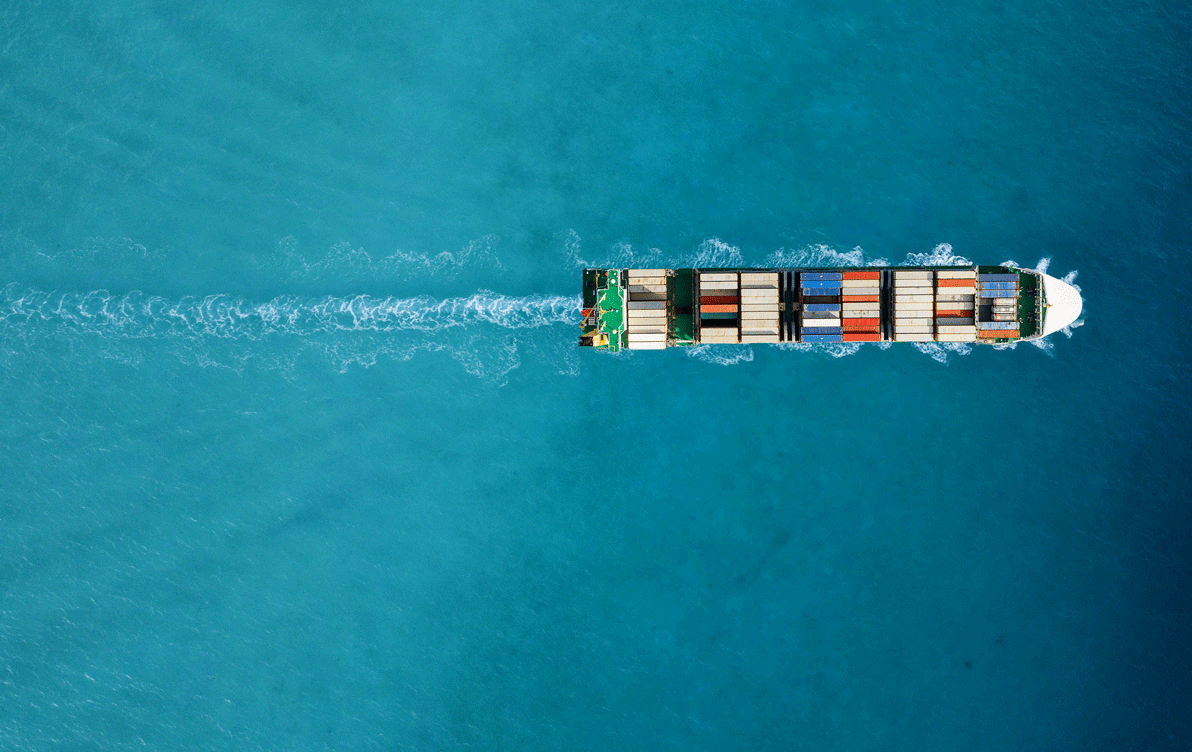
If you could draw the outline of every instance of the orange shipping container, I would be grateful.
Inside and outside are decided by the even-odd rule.
[[[940,310],[936,312],[936,317],[950,317],[973,318],[973,310]]]
[[[880,320],[877,318],[850,318],[846,317],[842,319],[844,327],[855,326],[876,326],[880,325]]]
[[[848,280],[876,280],[880,279],[880,272],[872,271],[847,271],[843,273],[843,279]]]
[[[877,332],[856,332],[846,331],[841,339],[845,342],[872,342],[881,341],[881,335]]]
[[[938,287],[975,287],[975,280],[971,279],[940,279],[936,281]]]
[[[1019,337],[1019,330],[979,330],[977,335],[981,338],[1014,338]]]
[[[877,302],[880,300],[880,296],[874,295],[842,295],[842,302]]]
[[[739,310],[737,305],[700,305],[700,312],[711,313],[735,313]]]

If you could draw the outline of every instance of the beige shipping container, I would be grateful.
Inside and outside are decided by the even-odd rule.
[[[934,331],[933,327],[927,326],[896,326],[894,330],[896,334],[929,334]]]
[[[957,269],[955,270],[942,270],[935,272],[938,279],[976,279],[976,271],[971,269]]]
[[[970,311],[974,310],[974,304],[971,302],[961,302],[937,301],[936,306],[936,310],[963,311]]]
[[[758,287],[762,288],[769,287],[777,288],[778,284],[778,274],[774,272],[766,272],[762,273],[741,273],[740,277],[741,281],[742,287]]]
[[[666,333],[654,333],[628,332],[628,339],[630,342],[665,341],[667,337]]]
[[[738,289],[736,281],[700,281],[700,289],[703,294],[718,294],[720,293],[708,292],[714,290],[726,290],[735,291]]]
[[[976,333],[976,327],[970,324],[964,325],[937,325],[937,330],[941,333]]]
[[[776,331],[774,333],[760,334],[742,334],[740,341],[743,344],[748,344],[779,343],[779,337]]]
[[[896,331],[894,337],[894,341],[915,342],[927,342],[934,341],[934,336],[929,333],[922,333],[900,332]]]
[[[879,280],[867,279],[844,279],[842,282],[842,287],[847,288],[874,288],[879,287]],[[850,293],[845,294],[862,294],[860,293]]]
[[[973,342],[978,338],[975,330],[971,333],[941,333],[937,335],[937,341],[948,342]]]
[[[962,294],[948,293],[944,292],[945,288],[941,288],[940,293],[936,295],[936,301],[961,302],[974,302],[974,294]]]
[[[738,279],[738,273],[712,272],[708,272],[706,273],[699,273],[699,279],[701,284],[706,281],[729,281],[736,282]]]
[[[894,270],[894,277],[896,281],[907,280],[932,280],[932,272],[927,270]]]

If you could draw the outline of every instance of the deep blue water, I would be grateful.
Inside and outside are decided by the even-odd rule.
[[[0,12],[0,741],[2,749],[170,749],[1181,750],[1192,748],[1192,530],[1187,266],[1192,226],[1192,13],[1177,2],[940,3],[423,3],[141,2],[8,3]],[[1047,267],[1083,288],[1084,324],[1038,348],[713,349],[613,355],[577,351],[574,315],[582,266],[900,262],[917,254]]]

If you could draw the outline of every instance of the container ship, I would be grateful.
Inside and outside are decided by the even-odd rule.
[[[1043,337],[1071,325],[1083,309],[1079,292],[1070,284],[1040,272],[1005,266],[941,267],[873,267],[849,269],[584,269],[581,346],[613,351],[718,344],[897,342],[959,342],[981,344],[1003,344]]]

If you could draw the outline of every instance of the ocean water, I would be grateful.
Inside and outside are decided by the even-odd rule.
[[[373,2],[92,2],[6,3],[0,16],[0,749],[1184,750],[1192,748],[1192,539],[1188,299],[1192,193],[1192,13],[1179,2],[928,3]],[[1085,315],[1042,347],[743,347],[610,355],[575,348],[581,267],[894,262],[926,260],[1037,265],[1082,287]]]

